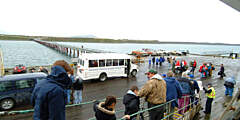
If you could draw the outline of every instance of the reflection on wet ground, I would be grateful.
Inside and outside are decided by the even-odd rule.
[[[169,71],[169,64],[165,62],[163,66],[149,65],[147,61],[146,63],[139,64],[140,70],[135,78],[114,78],[107,80],[104,82],[95,81],[93,80],[84,82],[83,100],[85,102],[93,100],[99,100],[104,98],[109,95],[114,95],[118,97],[121,97],[126,94],[126,92],[132,85],[136,85],[141,88],[147,80],[147,78],[144,73],[149,69],[152,68],[157,70],[159,74],[166,73]],[[237,73],[240,71],[236,68],[239,68],[239,60],[234,60],[226,58],[203,57],[195,56],[185,56],[183,57],[177,57],[177,59],[185,59],[188,63],[196,58],[197,62],[197,66],[201,66],[203,62],[212,62],[215,66],[216,70],[213,72],[213,76],[209,79],[203,80],[203,86],[206,86],[210,82],[212,83],[216,91],[216,98],[213,103],[212,108],[212,114],[209,119],[214,119],[218,118],[220,114],[224,111],[224,105],[225,101],[229,101],[232,99],[225,97],[224,93],[225,89],[223,85],[225,80],[220,80],[217,74],[220,68],[220,64],[224,63],[226,76],[237,75],[237,80],[239,80],[239,76]],[[85,105],[67,108],[66,111],[66,116],[67,120],[85,120],[94,117],[93,107],[92,103],[91,104]],[[28,114],[16,115],[0,118],[6,120],[32,120],[32,113]],[[121,100],[117,100],[117,110],[123,110],[124,108]],[[198,67],[195,72],[195,79],[200,81],[200,74],[198,71]],[[203,98],[201,102],[203,107],[205,106],[206,98],[202,91],[202,98]],[[204,113],[201,111],[198,119],[204,119]],[[120,118],[123,114],[123,111],[119,114],[116,115]]]

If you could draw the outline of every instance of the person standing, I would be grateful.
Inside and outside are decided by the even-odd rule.
[[[68,71],[72,76],[73,74],[72,70],[71,68],[67,62],[63,60],[57,60],[52,66],[50,75],[47,76],[46,80],[42,80],[42,82],[37,83],[33,91],[31,99],[32,105],[34,106],[34,110],[33,119],[36,120],[65,120],[65,107],[67,100],[66,96],[67,96],[64,90],[65,89],[72,84],[72,82],[68,75]]]
[[[180,110],[179,113],[182,114],[186,112],[187,111],[187,107],[184,106],[188,106],[188,105],[190,102],[190,94],[191,96],[193,92],[194,92],[192,88],[193,88],[193,84],[191,82],[188,78],[187,72],[184,72],[182,75],[182,77],[178,79],[179,84],[180,83],[182,90],[182,98],[181,98],[178,100],[179,106],[178,108],[181,109],[184,107],[186,108],[184,110]]]
[[[140,109],[140,97],[139,99],[138,92],[139,90],[137,86],[132,86],[130,90],[128,90],[126,95],[124,95],[123,99],[123,103],[125,106],[125,115],[130,115],[135,113],[139,111]],[[130,120],[136,119],[137,117],[137,115],[136,115],[132,117],[130,117]],[[143,117],[141,113],[141,116],[142,120],[143,120]]]
[[[234,75],[233,77],[230,77],[226,79],[224,85],[226,89],[225,92],[226,97],[228,94],[231,98],[234,90],[234,86],[236,83]]]
[[[226,76],[224,72],[224,68],[223,64],[221,64],[220,71],[219,70],[218,75],[220,75],[220,79],[224,79],[222,78]]]
[[[193,87],[192,85],[193,89],[192,87],[193,91],[190,98],[191,98],[191,103],[195,102],[195,105],[198,105],[196,104],[200,101],[198,101],[199,99],[199,95],[200,89],[198,84],[196,80],[194,80],[194,76],[195,75],[191,74],[189,75],[190,79],[189,79],[193,85]]]
[[[146,97],[146,101],[148,102],[148,108],[151,108],[155,106],[158,106],[165,103],[166,101],[166,83],[159,74],[156,73],[158,72],[152,69],[146,73],[148,78],[151,79],[147,81],[147,82],[139,92],[139,97]],[[164,105],[160,107],[158,107],[149,111],[150,120],[159,120],[163,118],[164,117],[164,113],[165,109]]]
[[[71,98],[73,98],[72,93],[71,95],[72,91],[73,93],[72,86],[68,86],[65,90],[65,91],[67,95],[67,104],[72,104],[73,102],[72,103]],[[72,81],[73,84],[74,81],[74,76],[70,74],[69,75],[69,76]]]
[[[174,77],[174,73],[171,71],[167,73],[167,77],[163,79],[166,81],[167,90],[166,97],[167,95],[166,100],[168,101],[175,100],[172,102],[171,103],[170,111],[168,112],[172,113],[174,112],[174,108],[177,107],[178,107],[178,99],[181,98],[182,94],[182,90],[180,89],[182,89],[179,83]],[[173,116],[174,115],[170,116],[170,120],[173,120]]]
[[[82,98],[83,86],[83,82],[81,78],[77,78],[73,84],[74,94],[74,104],[80,104],[82,102]]]
[[[47,69],[41,66],[39,68],[39,72],[42,72],[48,75],[49,74]]]
[[[154,66],[155,64],[155,57],[153,55],[152,62]]]
[[[216,69],[215,68],[213,64],[211,63],[209,63],[210,67],[209,68],[209,76],[212,77],[212,71]]]
[[[193,76],[197,65],[197,63],[195,59],[193,63],[192,61],[191,64],[192,69],[189,71],[192,72]]]
[[[164,59],[161,55],[160,60],[160,66],[162,66],[163,61],[164,63]]]
[[[205,104],[205,109],[204,113],[207,115],[210,115],[211,113],[211,109],[213,100],[215,97],[215,93],[216,95],[215,90],[214,88],[213,88],[211,83],[208,83],[208,88],[207,90],[204,86],[203,90],[205,91],[207,97],[206,106]]]

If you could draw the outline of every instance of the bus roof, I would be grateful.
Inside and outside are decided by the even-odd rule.
[[[134,57],[135,56],[126,55],[128,54],[113,53],[85,53],[81,55],[80,54],[79,58],[84,59],[92,60],[99,59],[133,59]]]

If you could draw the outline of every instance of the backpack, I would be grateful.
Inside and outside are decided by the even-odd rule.
[[[73,84],[73,89],[76,90],[82,90],[83,88],[83,83],[82,79],[78,78]]]

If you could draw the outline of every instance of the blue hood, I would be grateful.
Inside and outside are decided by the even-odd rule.
[[[230,77],[225,80],[225,81],[235,84],[236,84],[235,77]]]
[[[53,82],[60,85],[65,88],[69,86],[71,86],[72,82],[70,78],[69,76],[68,78],[68,75],[64,68],[60,66],[55,66],[53,67],[52,67],[50,75],[49,75],[47,80],[50,80],[48,81]]]

